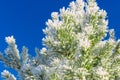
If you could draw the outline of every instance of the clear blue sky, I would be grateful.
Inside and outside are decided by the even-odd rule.
[[[72,0],[0,0],[0,50],[2,53],[7,46],[4,40],[5,37],[13,35],[15,38],[19,49],[21,50],[22,46],[24,45],[28,47],[29,49],[29,53],[34,54],[34,49],[35,47],[42,48],[42,42],[41,42],[43,37],[44,37],[42,30],[44,27],[45,29],[45,22],[46,22],[49,17],[50,19],[51,12],[55,11],[59,11],[59,8],[61,8],[64,6],[66,6],[67,7],[70,1],[74,1]],[[108,0],[97,0],[99,7],[107,11],[108,15],[109,23],[109,28],[114,28],[116,33],[116,37],[117,39],[120,38],[120,18],[120,0],[115,0],[117,1],[112,0],[106,1]],[[4,67],[0,65],[0,72],[3,68]]]

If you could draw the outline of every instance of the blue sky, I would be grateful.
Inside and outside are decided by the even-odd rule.
[[[7,46],[4,39],[6,36],[10,36],[12,35],[15,37],[16,41],[17,44],[19,49],[21,50],[22,46],[24,45],[28,47],[29,49],[29,53],[34,54],[34,49],[35,47],[42,48],[42,39],[44,36],[42,30],[44,27],[45,29],[45,22],[46,22],[49,17],[50,19],[51,12],[55,11],[59,11],[59,8],[61,8],[64,6],[66,6],[67,7],[70,1],[74,1],[72,0],[0,0],[0,50],[2,53]],[[97,0],[98,4],[102,10],[103,9],[106,10],[108,14],[109,24],[109,28],[114,28],[116,33],[116,37],[117,39],[120,38],[120,18],[120,0],[115,0],[117,1],[112,0],[106,1],[108,0]],[[0,65],[0,72],[3,68],[4,67]]]

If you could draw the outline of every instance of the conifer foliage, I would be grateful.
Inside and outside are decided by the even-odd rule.
[[[107,16],[106,11],[99,8],[95,0],[75,0],[77,1],[70,2],[69,7],[65,8],[65,7],[61,8],[59,12],[52,12],[51,17],[46,23],[46,28],[42,30],[44,32],[46,36],[41,40],[43,40],[43,44],[45,47],[41,49],[35,49],[36,55],[37,56],[32,57],[31,58],[29,53],[28,55],[28,50],[25,46],[23,47],[21,52],[19,51],[17,47],[16,42],[13,36],[6,37],[5,39],[8,45],[8,46],[3,53],[0,53],[0,59],[7,67],[15,69],[18,73],[18,76],[14,75],[5,69],[2,73],[1,71],[1,76],[6,80],[120,80],[120,40],[115,40],[114,35],[114,29],[108,29],[108,21],[106,17]],[[104,39],[107,35],[108,39]],[[109,35],[106,34],[108,33]],[[15,78],[17,77],[18,79]]]

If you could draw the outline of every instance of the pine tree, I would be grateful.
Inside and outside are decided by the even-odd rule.
[[[108,24],[107,15],[106,11],[99,8],[96,1],[94,0],[86,0],[88,1],[80,0],[75,0],[77,1],[70,2],[69,7],[65,8],[64,6],[59,12],[52,12],[51,17],[46,23],[46,28],[42,30],[44,32],[46,36],[41,40],[43,40],[43,44],[45,47],[41,49],[35,49],[36,53],[36,57],[31,57],[29,53],[28,55],[28,50],[24,45],[21,52],[19,51],[17,47],[16,42],[13,36],[6,37],[5,39],[8,45],[4,52],[0,54],[0,60],[7,66],[11,68],[12,68],[18,72],[18,76],[15,77],[13,74],[6,70],[0,73],[5,80],[120,80],[120,67],[119,69],[120,63],[120,40],[116,40],[114,36],[114,29],[108,29]],[[105,38],[108,37],[108,39]],[[18,77],[18,79],[15,78]]]

